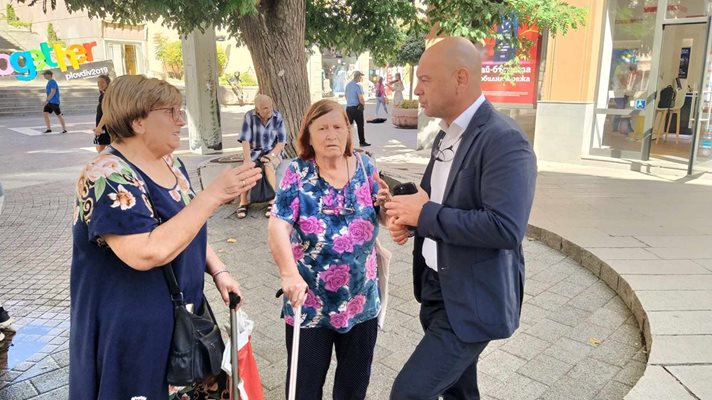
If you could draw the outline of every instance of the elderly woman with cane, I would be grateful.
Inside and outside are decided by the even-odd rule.
[[[306,113],[298,137],[299,156],[289,166],[279,187],[268,228],[269,244],[281,275],[287,343],[291,343],[295,328],[301,328],[298,364],[296,398],[300,400],[322,399],[324,382],[330,364],[332,349],[336,350],[337,364],[333,394],[334,399],[365,399],[377,333],[377,316],[380,309],[375,246],[381,214],[375,201],[380,189],[387,192],[387,185],[379,178],[377,170],[369,158],[353,152],[348,116],[342,106],[332,100],[321,100],[312,105]],[[288,364],[292,362],[292,349],[287,345]],[[294,315],[293,308],[301,311],[300,315]]]

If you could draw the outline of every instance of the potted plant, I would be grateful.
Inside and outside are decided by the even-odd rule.
[[[392,122],[396,127],[403,128],[409,128],[414,129],[418,127],[418,100],[403,100],[398,106],[393,109],[392,116]]]

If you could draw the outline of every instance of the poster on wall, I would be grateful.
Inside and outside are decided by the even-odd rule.
[[[528,49],[526,60],[520,60],[518,64],[523,69],[522,73],[513,75],[513,81],[505,81],[501,73],[506,72],[506,63],[515,57],[517,51],[506,43],[492,39],[485,42],[482,66],[482,89],[484,94],[490,102],[502,106],[533,107],[537,100],[537,80],[539,36],[538,26],[518,26],[517,20],[505,22],[497,27],[498,32],[503,33],[517,31],[520,38],[529,40],[534,44]]]
[[[678,78],[687,79],[689,66],[690,57],[691,49],[690,47],[683,47],[681,49],[679,67]]]

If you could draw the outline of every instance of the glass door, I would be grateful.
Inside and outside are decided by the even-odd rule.
[[[697,110],[697,114],[695,134],[692,142],[688,174],[695,172],[712,171],[712,73],[712,28],[711,19],[708,19],[706,26],[706,34],[707,42],[705,48],[705,56],[703,64],[703,72],[700,87],[700,95]]]
[[[691,150],[695,141],[700,109],[700,89],[702,85],[707,48],[708,26],[707,22],[686,22],[687,20],[677,20],[663,26],[662,35],[662,48],[660,54],[657,81],[657,97],[653,127],[649,148],[649,157],[675,164],[679,164],[681,168],[687,169],[691,163]]]
[[[619,158],[640,159],[648,154],[644,149],[651,131],[655,105],[656,65],[653,61],[657,56],[656,27],[664,14],[657,12],[659,0],[610,0],[604,20],[600,74],[597,100],[595,110],[594,127],[590,145],[590,154],[594,155]]]

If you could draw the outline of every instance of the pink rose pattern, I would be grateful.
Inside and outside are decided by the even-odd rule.
[[[362,219],[356,219],[348,226],[348,231],[354,243],[359,245],[371,240],[373,238],[374,224],[370,221]]]
[[[334,237],[333,242],[333,249],[338,253],[343,253],[345,252],[352,253],[354,249],[352,240],[350,236],[347,235],[343,236],[338,236]]]
[[[302,245],[293,243],[292,246],[292,251],[295,261],[300,261],[304,256],[304,251]]]
[[[375,280],[377,276],[377,260],[375,248],[374,247],[374,251],[369,256],[366,261],[366,271],[365,275],[367,279],[371,280]]]
[[[302,232],[306,234],[320,234],[324,232],[326,227],[324,222],[319,220],[314,216],[306,218],[302,217],[299,222],[299,226]]]
[[[325,283],[324,287],[329,291],[334,292],[338,291],[342,287],[348,285],[351,277],[350,274],[350,266],[343,264],[341,265],[334,265],[330,266],[327,270],[321,273],[320,279],[324,281]]]
[[[377,217],[373,208],[371,195],[373,184],[369,177],[359,172],[344,190],[336,190],[324,183],[317,174],[313,160],[296,159],[286,171],[272,209],[273,215],[293,224],[292,251],[301,274],[308,283],[310,288],[302,311],[303,327],[327,327],[342,332],[348,331],[353,325],[375,317],[380,307],[377,284],[377,274],[374,242],[378,232]],[[355,214],[344,216],[326,216],[321,213],[322,206],[345,206],[355,208]],[[294,321],[291,306],[284,302],[285,323],[292,325]],[[367,162],[367,172],[373,174],[378,172]],[[369,256],[362,259],[363,252],[369,252]]]
[[[330,322],[333,327],[338,329],[342,329],[348,327],[349,323],[349,315],[346,313],[336,313],[332,312],[329,316],[330,316]]]
[[[373,204],[373,202],[370,189],[368,183],[362,185],[356,190],[357,200],[359,204],[363,207],[367,207]]]
[[[353,298],[347,303],[346,310],[346,314],[351,318],[352,318],[363,311],[366,300],[365,295],[359,294]]]

